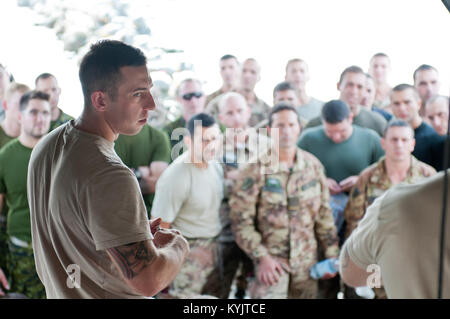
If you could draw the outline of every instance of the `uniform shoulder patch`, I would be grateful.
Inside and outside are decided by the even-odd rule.
[[[254,184],[254,179],[250,177],[246,177],[248,178],[245,178],[242,184],[241,189],[241,190],[245,191],[251,188]]]

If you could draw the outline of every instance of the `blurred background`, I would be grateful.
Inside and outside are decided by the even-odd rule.
[[[117,39],[141,48],[149,59],[149,66],[155,86],[153,94],[157,96],[157,111],[153,112],[151,122],[160,127],[164,121],[173,120],[179,111],[173,95],[177,84],[185,77],[195,76],[202,80],[207,95],[222,86],[219,71],[219,58],[225,54],[234,54],[241,62],[250,57],[257,59],[261,65],[261,79],[255,90],[259,97],[271,105],[273,86],[284,80],[285,64],[291,58],[301,58],[308,63],[311,78],[307,85],[308,94],[324,101],[339,97],[336,85],[340,74],[346,66],[357,65],[367,71],[370,57],[377,52],[383,52],[390,56],[392,69],[388,82],[393,86],[400,83],[413,83],[413,71],[421,64],[430,64],[439,70],[441,82],[441,94],[448,95],[450,86],[450,66],[448,34],[450,29],[449,13],[440,0],[339,0],[280,0],[274,1],[195,0],[0,0],[0,61],[13,75],[16,81],[34,87],[34,80],[39,73],[48,72],[55,75],[61,88],[60,107],[75,118],[81,113],[83,100],[78,77],[78,67],[80,60],[91,44],[102,38]]]

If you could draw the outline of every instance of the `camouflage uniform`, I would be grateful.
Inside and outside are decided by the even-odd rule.
[[[6,218],[6,216],[3,216],[0,212],[0,268],[2,269],[5,274],[5,276],[8,276],[9,272],[7,264],[7,257],[9,253],[8,242]]]
[[[345,209],[344,214],[346,223],[345,238],[348,238],[364,215],[368,207],[373,203],[375,199],[383,194],[387,190],[393,186],[391,181],[387,173],[385,165],[385,157],[383,156],[378,162],[373,164],[361,172],[355,185],[350,192],[349,200]],[[404,183],[413,184],[424,178],[434,175],[436,172],[434,168],[418,160],[411,154],[411,165]],[[387,298],[383,288],[374,288],[376,298]]]
[[[278,168],[269,167],[270,163],[266,161],[258,159],[258,163],[248,165],[242,168],[240,176],[230,197],[232,227],[237,243],[253,260],[256,266],[259,258],[268,255],[280,259],[284,259],[290,267],[291,272],[282,278],[278,284],[270,287],[266,286],[254,279],[249,289],[252,298],[315,298],[317,294],[317,281],[310,278],[309,270],[317,261],[317,244],[316,235],[324,250],[326,258],[336,258],[339,253],[337,232],[329,205],[329,193],[323,167],[319,161],[311,154],[298,148],[294,166],[290,169],[281,163]]]
[[[236,243],[231,228],[229,197],[235,184],[234,180],[226,177],[230,174],[228,173],[236,171],[243,163],[250,161],[255,160],[259,154],[269,147],[270,142],[265,135],[257,134],[254,141],[248,137],[245,146],[239,148],[233,144],[227,144],[225,139],[224,149],[225,151],[222,161],[222,165],[225,177],[224,186],[224,197],[220,209],[220,216],[222,228],[221,232],[217,240],[219,251],[219,258],[217,267],[211,274],[210,284],[204,292],[222,299],[228,298],[234,278],[237,274],[236,286],[239,293],[243,293],[247,288],[247,278],[251,276],[253,272],[253,264],[251,260],[239,247]]]
[[[206,100],[205,105],[207,105],[214,99],[222,94],[226,93],[224,92],[220,89],[216,90],[218,91],[215,91],[207,96]]]
[[[260,125],[257,125],[268,119],[268,116],[270,112],[270,106],[262,100],[256,96],[254,104],[249,104],[251,111],[251,116],[249,122],[249,127],[260,127]],[[208,103],[206,105],[205,112],[209,114],[214,117],[219,122],[218,116],[219,112],[219,104],[221,97],[222,99],[223,94],[219,94]]]
[[[45,288],[39,278],[36,271],[33,250],[30,243],[28,247],[18,246],[10,241],[9,242],[9,257],[8,259],[10,275],[9,277],[10,281],[10,291],[16,293],[22,294],[31,299],[45,299],[46,297]]]
[[[190,238],[186,238],[189,244],[190,252],[182,266],[181,269],[170,286],[169,293],[172,297],[179,298],[191,298],[197,295],[204,294],[204,287],[207,283],[210,275],[217,263],[217,254],[218,256],[216,238],[198,238],[194,239]]]
[[[65,113],[60,109],[60,113],[59,117],[55,120],[54,121],[52,120],[50,124],[50,127],[49,132],[60,126],[65,123],[69,121],[74,119],[73,117]]]

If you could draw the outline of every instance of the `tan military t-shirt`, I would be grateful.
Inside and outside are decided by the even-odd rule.
[[[211,161],[206,169],[201,169],[189,162],[190,152],[185,152],[176,159],[163,173],[160,177],[157,183],[151,214],[152,218],[161,217],[164,222],[171,223],[173,228],[178,229],[186,238],[211,238],[217,236],[221,229],[219,214],[220,205],[223,198],[223,169],[219,163]]]
[[[115,153],[114,144],[99,136],[86,133],[74,128],[72,120],[67,125],[63,125],[50,133],[39,142],[34,149],[30,160],[28,180],[28,195],[30,207],[33,245],[37,272],[46,289],[47,298],[137,298],[141,297],[126,284],[121,274],[113,264],[107,254],[106,249],[144,240],[152,239],[145,206],[136,178]],[[68,280],[67,272],[73,276],[75,283]]]
[[[404,184],[393,188],[380,197],[376,199],[346,243],[349,256],[352,261],[361,268],[365,269],[372,264],[380,266],[381,276],[388,298],[437,298],[438,265],[443,189],[443,171],[416,184],[408,185]],[[447,217],[446,243],[444,265],[443,298],[450,298],[450,236],[450,224]],[[450,204],[447,200],[447,212],[450,213]],[[446,197],[450,198],[450,189]]]

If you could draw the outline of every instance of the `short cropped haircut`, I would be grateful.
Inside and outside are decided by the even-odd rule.
[[[11,84],[10,84],[7,89],[5,95],[5,100],[7,100],[7,101],[11,98],[14,93],[18,92],[22,94],[26,93],[26,92],[30,91],[30,89],[27,85],[20,83],[15,82]]]
[[[433,70],[438,73],[438,70],[434,67],[430,65],[426,64],[422,64],[414,71],[413,76],[413,80],[415,84],[416,80],[416,77],[417,73],[422,71]]]
[[[330,124],[336,124],[341,122],[350,117],[350,110],[348,106],[344,101],[340,100],[332,100],[324,104],[322,108],[321,115],[322,120]]]
[[[39,75],[38,75],[35,80],[35,84],[36,86],[39,80],[44,80],[49,78],[53,78],[52,77],[56,79],[56,78],[53,74],[49,73],[43,73]]]
[[[200,113],[191,117],[186,126],[192,138],[194,135],[195,129],[197,126],[201,126],[205,128],[208,128],[213,126],[216,122],[213,117],[205,113]],[[200,123],[197,122],[200,121]]]
[[[247,101],[245,100],[244,96],[239,93],[231,91],[231,92],[224,93],[219,99],[218,106],[219,113],[221,113],[224,106],[228,100],[232,98],[240,100],[242,103],[248,107]]]
[[[301,127],[301,125],[300,118],[295,108],[288,104],[284,103],[279,103],[272,108],[269,114],[268,121],[269,128],[270,127],[272,127],[273,121],[273,115],[280,112],[285,111],[291,111],[295,113],[297,118],[297,120]]]
[[[91,106],[91,94],[96,91],[100,91],[107,92],[113,100],[116,98],[116,91],[121,78],[120,68],[128,66],[138,67],[141,66],[146,66],[147,60],[143,52],[139,49],[126,44],[120,41],[112,40],[101,40],[91,46],[90,50],[83,58],[80,66],[79,75],[84,97],[85,106]]]
[[[227,54],[223,55],[220,59],[220,61],[228,60],[231,59],[235,59],[238,63],[238,60],[236,56],[230,54]]]
[[[414,136],[414,131],[408,122],[405,121],[400,119],[395,119],[395,118],[393,119],[387,123],[387,125],[384,130],[383,133],[383,137],[386,137],[388,130],[393,127],[406,127],[410,129],[412,133],[413,138]]]
[[[416,100],[420,100],[420,97],[418,93],[416,88],[413,86],[409,84],[402,83],[402,84],[397,85],[392,89],[392,93],[391,94],[394,92],[401,92],[409,89],[413,91],[414,95],[416,98]]]
[[[193,78],[187,78],[183,80],[182,80],[177,87],[175,92],[176,96],[180,96],[179,95],[180,88],[183,87],[181,86],[188,82],[194,82],[198,83],[201,88],[203,86],[201,81],[197,79]]]
[[[291,90],[294,91],[297,96],[298,96],[298,92],[296,87],[291,83],[286,81],[285,81],[277,84],[274,88],[273,93],[273,97],[275,97],[275,93],[278,92]]]
[[[19,107],[21,112],[23,112],[27,108],[30,101],[31,100],[36,99],[45,101],[49,102],[50,96],[43,92],[34,90],[32,91],[27,92],[21,97]]]
[[[432,103],[434,103],[439,100],[442,100],[446,102],[448,106],[449,102],[449,98],[448,96],[440,95],[435,95],[431,97],[426,101],[426,106],[427,106]]]
[[[362,68],[361,68],[358,66],[353,65],[353,66],[348,67],[342,72],[340,76],[339,83],[342,83],[343,80],[345,75],[348,73],[358,73],[365,74],[365,73]]]
[[[389,56],[386,54],[382,52],[377,52],[379,53],[374,54],[371,59],[373,59],[377,57],[384,57],[389,59]]]
[[[286,74],[288,69],[288,68],[290,64],[298,62],[301,62],[306,64],[307,63],[303,60],[299,58],[292,58],[294,59],[290,59],[287,63],[285,69]]]

